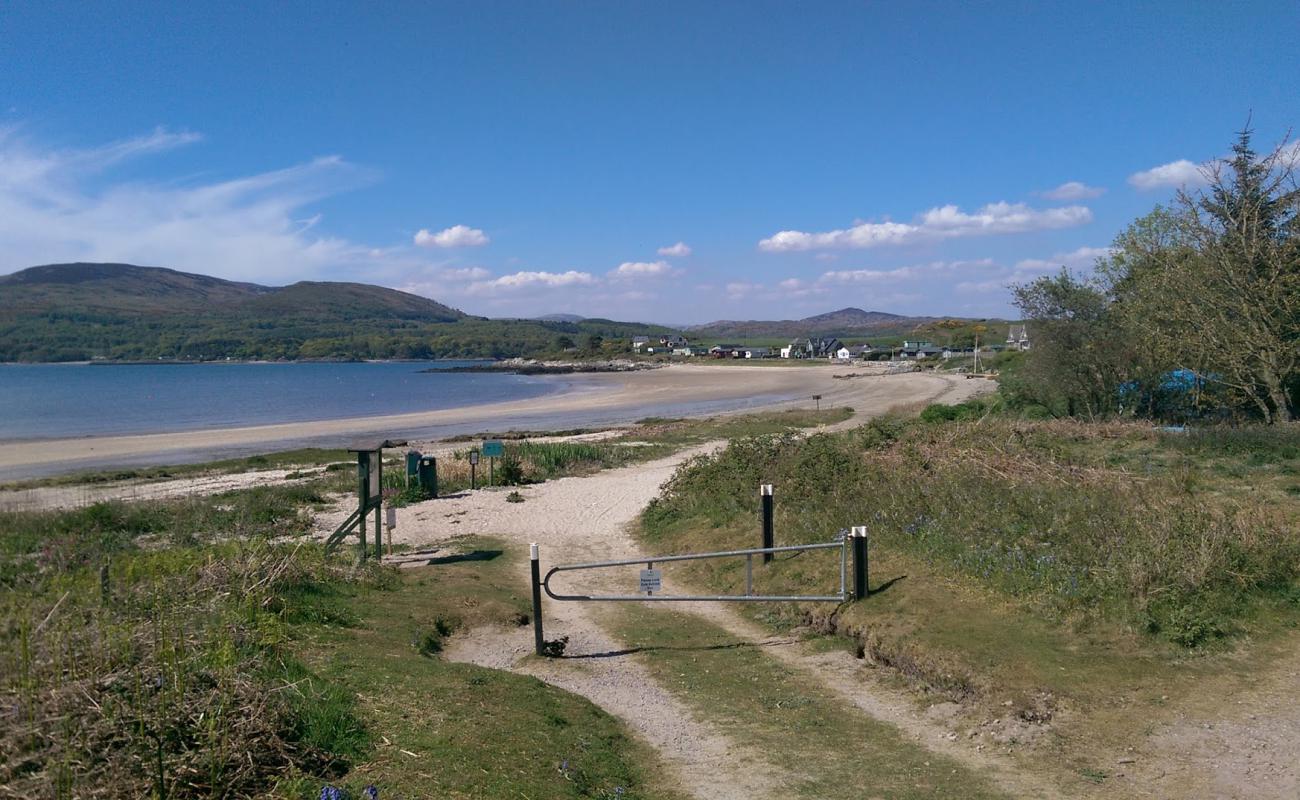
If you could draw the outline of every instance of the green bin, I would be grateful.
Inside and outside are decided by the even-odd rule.
[[[438,497],[436,458],[431,456],[421,456],[418,460],[418,473],[419,483],[429,497],[434,498]]]
[[[406,473],[406,485],[408,488],[414,483],[419,484],[419,464],[421,457],[420,451],[411,450],[406,453],[405,459]]]

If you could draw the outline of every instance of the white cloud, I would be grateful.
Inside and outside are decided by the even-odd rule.
[[[842,284],[875,283],[910,279],[917,276],[917,268],[911,267],[901,267],[896,269],[886,270],[876,270],[866,269],[831,271],[823,273],[818,282],[822,284]]]
[[[1047,199],[1058,201],[1072,201],[1090,199],[1098,197],[1105,193],[1106,189],[1102,187],[1094,187],[1078,181],[1069,181],[1049,190],[1038,193],[1039,195]]]
[[[1128,183],[1140,191],[1146,191],[1163,188],[1193,187],[1206,183],[1202,165],[1183,159],[1132,174],[1128,179]]]
[[[762,292],[765,288],[762,284],[743,281],[730,282],[725,285],[725,291],[729,298],[734,299],[741,299],[754,294]]]
[[[277,170],[217,181],[116,182],[101,175],[120,163],[200,141],[198,134],[156,130],[147,135],[83,149],[45,148],[21,137],[16,128],[0,129],[0,241],[6,243],[0,255],[0,272],[46,263],[68,261],[117,261],[162,266],[232,278],[263,282],[318,277],[337,272],[378,281],[420,264],[402,251],[382,250],[315,232],[318,215],[306,210],[313,202],[369,183],[372,174],[333,155]]]
[[[437,274],[441,277],[449,280],[460,281],[481,281],[490,277],[490,271],[482,267],[474,266],[475,267],[455,268],[446,268],[439,270]]]
[[[662,260],[653,262],[625,262],[621,264],[614,270],[609,273],[611,277],[622,279],[660,277],[678,273],[670,264]]]
[[[947,205],[926,210],[914,223],[883,222],[858,224],[850,228],[817,233],[783,231],[759,242],[760,249],[773,252],[824,249],[862,249],[888,245],[902,245],[925,241],[983,235],[1005,234],[1071,227],[1089,223],[1093,215],[1087,207],[1074,206],[1046,209],[1034,209],[1022,203],[999,202],[986,205],[974,213],[963,212],[956,205]]]
[[[565,272],[522,271],[502,276],[495,279],[475,282],[468,288],[471,294],[490,294],[501,291],[512,291],[528,289],[541,289],[595,285],[599,281],[589,273],[570,270]]]
[[[1020,272],[1036,272],[1053,271],[1063,267],[1075,269],[1089,268],[1093,266],[1097,259],[1110,256],[1112,252],[1111,248],[1081,247],[1076,250],[1062,253],[1057,253],[1046,259],[1024,259],[1017,262],[1014,269]]]
[[[657,255],[668,257],[683,257],[688,256],[692,253],[692,249],[685,243],[680,241],[675,244],[670,246],[662,247],[657,250]]]
[[[437,247],[442,248],[473,247],[487,245],[490,241],[489,237],[480,229],[473,228],[458,224],[436,233],[432,233],[426,229],[419,230],[414,237],[414,243],[419,246],[429,248]]]

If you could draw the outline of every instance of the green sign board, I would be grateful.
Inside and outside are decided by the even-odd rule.
[[[484,440],[482,447],[482,455],[491,458],[498,458],[503,456],[504,452],[503,443],[499,440]]]

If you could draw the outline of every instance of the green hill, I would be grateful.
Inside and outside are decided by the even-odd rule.
[[[918,326],[935,321],[934,317],[909,317],[878,311],[869,311],[851,307],[801,319],[768,321],[756,320],[722,320],[691,328],[697,336],[740,340],[832,335],[842,337],[904,333]]]
[[[566,322],[483,319],[416,295],[359,283],[301,282],[285,287],[271,287],[158,268],[119,264],[77,263],[37,266],[0,278],[0,362],[107,360],[323,359],[493,357],[547,354],[583,341],[586,337],[625,338],[634,334],[668,332],[666,328],[605,320]]]

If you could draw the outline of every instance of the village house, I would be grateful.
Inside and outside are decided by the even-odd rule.
[[[920,359],[938,355],[942,353],[941,349],[933,345],[933,343],[927,340],[905,340],[898,354],[899,359],[909,360]]]
[[[770,348],[762,347],[751,347],[745,349],[743,352],[744,358],[749,359],[760,359],[770,357],[771,352]]]
[[[838,339],[833,337],[824,338],[818,337],[810,337],[806,339],[798,339],[791,341],[787,347],[781,349],[781,358],[835,358],[842,345]]]
[[[670,350],[686,346],[690,343],[686,337],[677,335],[664,335],[659,338],[659,345]]]
[[[743,357],[743,349],[740,345],[734,344],[720,344],[712,347],[708,351],[711,356],[715,358],[739,358]]]
[[[635,352],[641,352],[648,347],[651,340],[649,336],[633,336],[631,341],[632,347]]]
[[[1031,344],[1026,325],[1022,324],[1018,325],[1010,325],[1006,345],[1006,349],[1025,351],[1031,349]]]

